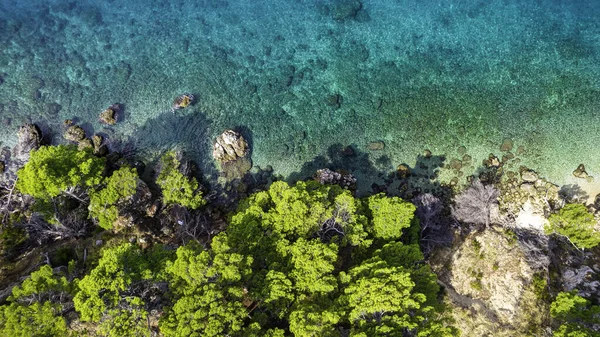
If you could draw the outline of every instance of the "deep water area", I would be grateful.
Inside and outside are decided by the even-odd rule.
[[[225,128],[238,130],[251,141],[253,165],[261,167],[272,166],[275,174],[300,179],[318,165],[346,166],[336,158],[335,149],[351,146],[358,159],[347,165],[365,184],[381,180],[381,172],[393,172],[401,162],[413,166],[426,148],[449,163],[459,159],[462,182],[491,152],[500,157],[510,151],[514,168],[524,164],[557,184],[581,183],[571,173],[581,162],[596,180],[586,182],[589,190],[600,184],[600,8],[596,1],[520,0],[511,1],[395,0],[162,0],[32,1],[0,0],[0,143],[13,146],[18,127],[25,122],[35,122],[52,131],[55,142],[60,142],[64,119],[73,119],[91,132],[105,133],[110,141],[134,142],[148,156],[173,146],[188,151],[206,172],[212,172],[211,143]],[[114,127],[99,124],[98,115],[116,101],[124,105],[124,113]],[[170,112],[174,97],[191,92],[197,99],[191,107]],[[500,148],[508,139],[513,146]]]

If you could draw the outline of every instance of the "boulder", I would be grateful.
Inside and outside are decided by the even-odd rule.
[[[536,182],[538,180],[538,176],[536,172],[531,170],[524,170],[522,171],[521,172],[521,180],[522,178],[523,182],[530,183]]]
[[[108,149],[106,145],[104,144],[103,143],[103,139],[101,135],[96,134],[92,137],[92,141],[94,150],[94,154],[98,156],[103,156],[107,154],[108,153]]]
[[[356,179],[353,175],[348,172],[338,171],[334,171],[327,169],[323,169],[317,170],[314,176],[315,180],[322,184],[326,184],[330,185],[335,184],[347,189],[354,190],[356,187]]]
[[[213,146],[213,157],[221,163],[226,163],[246,156],[249,152],[249,148],[248,144],[242,135],[232,130],[225,130],[222,134],[217,137]]]
[[[81,141],[85,138],[85,133],[84,129],[79,126],[75,125],[71,125],[73,126],[69,126],[63,135],[63,138],[73,142],[77,142],[77,143]]]
[[[41,145],[42,139],[42,135],[40,130],[38,126],[34,124],[25,124],[19,129],[18,134],[18,142],[13,150],[14,158],[17,161],[24,163],[29,159],[29,153],[33,150],[38,149]]]
[[[104,124],[112,125],[116,124],[117,120],[122,109],[122,105],[118,103],[115,103],[101,113],[99,117],[99,121]]]
[[[586,171],[584,164],[579,164],[579,166],[574,170],[572,174],[576,177],[579,178],[584,179],[588,178],[588,174]]]

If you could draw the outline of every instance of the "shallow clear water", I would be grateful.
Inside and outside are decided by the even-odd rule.
[[[511,151],[519,159],[508,162],[509,170],[525,164],[558,184],[579,183],[570,173],[582,162],[590,174],[600,176],[600,6],[594,1],[523,0],[519,1],[318,0],[88,1],[0,1],[0,109],[2,145],[13,145],[19,124],[29,121],[42,124],[59,142],[64,118],[74,119],[89,131],[104,133],[111,139],[131,138],[148,154],[176,145],[188,151],[208,173],[216,170],[210,156],[211,141],[226,128],[238,129],[251,140],[253,164],[263,167],[271,165],[277,173],[296,179],[312,174],[313,168],[328,165],[351,169],[368,185],[403,162],[412,166],[425,148],[447,159],[462,159],[464,146],[473,164],[464,163],[462,180],[492,152],[501,158],[500,144],[508,137],[515,143]],[[123,120],[111,128],[97,121],[99,113],[116,101],[125,105]],[[188,91],[198,98],[196,105],[172,114],[170,109],[173,98]],[[355,159],[340,159],[338,149],[351,144],[358,155]],[[368,142],[384,141],[384,150],[369,150]],[[598,180],[587,184],[588,191],[598,187]],[[447,179],[459,173],[448,169]]]

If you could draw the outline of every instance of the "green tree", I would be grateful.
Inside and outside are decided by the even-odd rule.
[[[204,205],[206,202],[203,198],[197,179],[193,177],[188,177],[180,172],[180,162],[177,158],[175,152],[171,151],[166,153],[161,159],[162,167],[156,182],[160,186],[165,204],[177,204],[192,209],[196,209]]]
[[[91,217],[97,218],[99,226],[105,229],[112,229],[113,223],[118,219],[118,210],[117,205],[119,201],[122,201],[134,195],[138,184],[138,176],[135,169],[127,167],[122,167],[105,180],[105,187],[96,192],[90,193],[89,213]]]
[[[167,261],[172,258],[170,252],[159,246],[145,252],[135,245],[127,243],[116,246],[104,248],[98,264],[91,272],[78,282],[78,291],[73,300],[75,309],[80,315],[81,321],[100,322],[100,330],[111,336],[145,336],[150,335],[145,318],[147,314],[149,304],[143,294],[155,285],[166,281],[164,267]]]
[[[413,219],[416,206],[397,197],[387,197],[381,193],[376,195],[372,196],[367,199],[368,206],[371,213],[371,219],[372,225],[371,230],[372,234],[375,238],[389,240],[399,239],[402,235],[402,229],[411,227],[411,220]]]
[[[252,258],[243,256],[239,254],[227,252],[227,247],[222,246],[214,251],[206,251],[196,244],[190,243],[177,249],[177,259],[168,265],[166,269],[170,276],[171,287],[174,297],[174,304],[160,322],[161,333],[167,336],[219,336],[230,335],[243,336],[242,332],[248,313],[244,300],[247,292],[243,285],[243,281],[252,272],[249,266],[252,262]]]
[[[30,277],[23,281],[21,285],[12,288],[12,294],[8,299],[9,304],[0,306],[0,335],[9,337],[24,336],[68,336],[66,320],[61,315],[63,304],[69,301],[72,289],[71,285],[64,276],[55,275],[49,265],[44,265],[38,270],[32,273]]]
[[[591,329],[592,325],[596,324],[600,324],[600,306],[596,305],[592,305],[590,301],[580,296],[575,292],[560,292],[550,307],[550,313],[552,317],[560,326],[553,331],[553,336],[560,337],[599,337],[600,333]]]
[[[549,224],[544,227],[546,234],[558,233],[568,238],[573,245],[580,249],[591,248],[597,246],[600,242],[600,232],[595,230],[596,223],[593,214],[589,213],[583,204],[567,204],[560,210],[558,214],[552,214],[549,218]]]
[[[414,206],[399,199],[381,195],[361,200],[352,196],[349,191],[333,185],[322,185],[316,182],[298,182],[294,187],[282,182],[274,182],[267,191],[256,193],[241,201],[237,210],[231,217],[227,229],[214,238],[209,249],[190,244],[178,249],[177,258],[166,270],[172,275],[170,285],[174,305],[162,318],[160,328],[164,336],[187,336],[191,335],[214,336],[280,336],[287,333],[296,336],[337,336],[349,328],[352,335],[377,336],[401,335],[407,330],[419,336],[454,336],[458,333],[440,318],[443,308],[438,301],[439,288],[435,276],[424,262],[418,244],[402,244],[403,230],[412,225]]]
[[[73,187],[79,187],[88,188],[96,185],[100,183],[102,178],[102,173],[104,169],[104,159],[95,157],[90,150],[78,151],[76,147],[72,146],[67,146],[59,145],[57,146],[43,146],[38,149],[31,152],[30,158],[24,167],[17,172],[18,178],[16,188],[21,192],[43,200],[48,200],[59,195],[64,192]]]

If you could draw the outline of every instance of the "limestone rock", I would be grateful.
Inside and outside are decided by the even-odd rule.
[[[120,113],[121,113],[122,109],[122,105],[118,103],[115,103],[101,113],[99,119],[100,122],[105,124],[112,125],[116,124],[117,121]]]
[[[242,135],[232,130],[225,130],[222,134],[218,136],[213,146],[213,156],[218,162],[225,163],[244,157],[248,154],[249,150],[248,144]]]
[[[84,129],[79,126],[75,125],[71,126],[69,126],[63,135],[64,138],[70,141],[74,142],[78,142],[82,141],[85,137],[85,133]]]
[[[92,141],[94,150],[94,154],[98,156],[103,156],[107,154],[108,153],[108,149],[106,145],[104,144],[103,143],[103,139],[101,135],[96,134],[92,137]]]
[[[521,177],[524,183],[525,182],[532,183],[537,181],[538,180],[538,176],[537,173],[531,170],[523,170],[521,173]]]
[[[493,230],[471,233],[461,244],[443,252],[439,252],[432,262],[441,282],[445,286],[453,307],[452,311],[457,323],[457,327],[467,336],[524,336],[529,324],[539,325],[544,316],[535,314],[539,299],[536,299],[534,289],[531,285],[534,273],[518,245],[507,236]],[[452,266],[451,271],[446,270],[448,265]],[[463,308],[470,312],[464,313]],[[520,319],[526,315],[527,319]]]
[[[572,175],[578,178],[584,179],[588,178],[588,173],[586,172],[584,164],[580,164],[573,172]]]
[[[13,151],[15,157],[14,159],[18,161],[25,162],[29,159],[29,154],[31,150],[37,149],[40,147],[42,140],[42,135],[40,129],[34,124],[25,124],[19,129],[18,134],[18,142]]]
[[[92,140],[88,139],[89,138],[85,138],[78,142],[78,150],[80,151],[84,150],[88,148],[93,148],[93,145]]]
[[[326,169],[317,170],[314,176],[315,180],[322,184],[327,184],[331,185],[335,184],[347,189],[354,190],[356,187],[356,179],[353,175],[348,172],[343,172],[339,171],[335,172],[331,170],[326,168]]]

